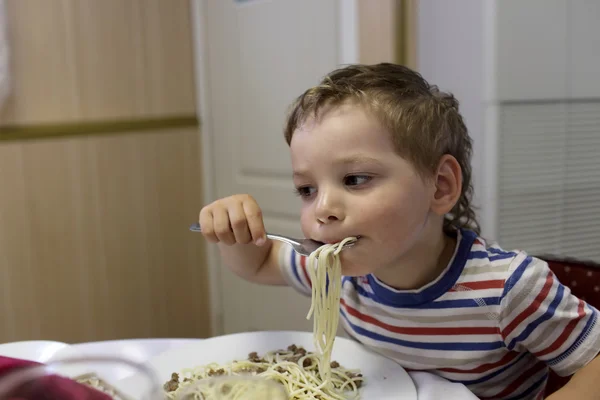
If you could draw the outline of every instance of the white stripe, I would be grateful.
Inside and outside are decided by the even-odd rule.
[[[360,303],[364,304],[370,307],[378,308],[387,314],[399,318],[414,316],[425,316],[429,317],[442,316],[446,316],[450,313],[460,319],[461,315],[496,313],[498,310],[498,306],[488,306],[484,307],[478,306],[460,308],[442,309],[430,309],[408,308],[400,308],[390,307],[376,302],[372,299],[354,292],[355,293],[350,294],[345,286],[343,296],[344,300],[346,301],[350,298],[355,296],[359,298]]]
[[[528,344],[529,349],[532,353],[541,351],[547,348],[558,339],[559,336],[561,335],[569,321],[565,321],[567,322],[562,323],[550,332],[547,336],[543,337],[540,336],[537,331],[540,333],[544,330],[542,329],[538,329],[532,333],[532,338]],[[563,298],[559,304],[556,310],[555,315],[565,315],[570,307],[572,307],[571,302],[568,298]],[[577,334],[576,332],[573,333]]]
[[[404,327],[437,327],[442,328],[463,327],[467,326],[472,327],[484,327],[497,326],[496,321],[490,321],[486,314],[480,313],[474,315],[480,315],[479,319],[469,319],[465,321],[457,317],[451,321],[437,321],[433,318],[431,323],[428,323],[410,320],[405,313],[400,316],[401,317],[392,315],[379,307],[366,307],[364,303],[358,303],[352,298],[344,297],[344,302],[350,307],[365,315],[372,317],[386,324],[394,326],[400,325]]]
[[[457,281],[457,283],[475,282],[495,280],[506,280],[506,270],[503,270],[499,267],[497,272],[484,272],[480,274],[473,272],[478,269],[469,269],[468,272],[465,269],[465,274],[460,277]],[[481,278],[485,277],[485,279]]]
[[[311,291],[311,286],[309,281],[301,265],[301,260],[302,256],[301,256],[293,250],[296,266],[296,271],[298,275],[300,278],[302,285],[305,291],[306,290]],[[291,249],[289,253],[292,253]]]
[[[453,300],[476,299],[480,299],[492,297],[501,297],[504,289],[471,289],[465,286],[462,286],[460,283],[454,286],[454,292],[448,292],[439,300]]]
[[[538,306],[536,310],[519,323],[515,329],[505,338],[507,343],[508,343],[521,334],[524,330],[528,328],[529,324],[546,314],[549,305],[556,295],[558,286],[555,281],[543,302]],[[538,279],[538,283],[535,288],[531,293],[531,301],[540,291],[545,283]],[[524,310],[532,305],[532,302],[524,301],[516,308],[519,310]],[[507,324],[511,324],[514,318],[520,314],[513,311],[505,321]],[[528,338],[536,338],[536,334],[532,334]]]
[[[278,257],[279,265],[283,275],[288,284],[301,293],[307,295],[311,295],[311,289],[303,281],[299,282],[296,276],[295,276],[293,267],[291,263],[292,248],[286,245],[282,245],[280,249]],[[301,278],[303,274],[302,271],[298,270],[298,273]]]

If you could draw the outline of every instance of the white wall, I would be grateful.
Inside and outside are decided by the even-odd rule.
[[[417,61],[417,69],[430,83],[438,85],[440,89],[454,94],[460,103],[460,109],[474,143],[474,153],[472,162],[473,172],[473,182],[475,189],[475,202],[479,209],[480,220],[485,220],[482,215],[487,211],[482,201],[484,194],[484,147],[485,143],[484,128],[486,105],[483,100],[485,91],[484,54],[484,2],[480,0],[454,0],[450,1],[420,0],[418,4]]]

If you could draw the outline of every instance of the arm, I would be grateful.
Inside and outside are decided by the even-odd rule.
[[[544,261],[529,257],[521,253],[514,259],[511,277],[506,281],[502,301],[501,332],[508,349],[529,352],[552,368],[558,375],[567,376],[574,375],[570,382],[563,388],[548,398],[552,400],[573,399],[600,399],[600,361],[597,356],[600,350],[600,314],[598,310],[573,295],[568,287],[561,284]]]
[[[209,241],[218,244],[223,263],[237,275],[249,281],[262,284],[277,285],[285,285],[286,282],[279,267],[278,256],[281,244],[267,239],[261,210],[255,199],[251,196],[246,194],[240,194],[218,200],[202,208],[199,219],[203,236]]]
[[[266,244],[262,246],[257,246],[253,244],[236,244],[231,246],[220,243],[219,248],[223,263],[233,272],[237,275],[249,281],[260,284],[273,285],[287,285],[279,266],[278,259],[281,244],[280,242],[268,240]]]
[[[547,400],[569,400],[573,399],[584,400],[600,399],[600,356],[596,356],[591,362],[574,374],[570,381],[562,388],[547,398]]]
[[[310,280],[306,268],[306,258],[299,255],[288,246],[276,241],[267,240],[261,211],[255,199],[249,195],[234,195],[214,202],[202,209],[199,218],[202,233],[207,240],[214,243],[218,243],[223,263],[238,276],[255,283],[271,285],[289,285],[306,294],[311,294]]]

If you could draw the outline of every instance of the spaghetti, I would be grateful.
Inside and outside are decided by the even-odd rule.
[[[339,323],[339,311],[342,281],[341,264],[339,253],[345,245],[357,239],[352,237],[335,244],[325,244],[309,255],[308,261],[310,278],[312,286],[312,303],[306,319],[313,317],[313,337],[316,353],[308,352],[303,348],[292,345],[285,350],[271,351],[260,357],[255,353],[250,353],[247,360],[220,365],[215,363],[181,371],[181,377],[175,373],[170,381],[165,384],[166,398],[171,399],[184,398],[198,400],[237,400],[280,399],[272,393],[267,396],[267,391],[276,390],[271,386],[258,383],[263,379],[244,379],[244,377],[259,378],[281,383],[287,395],[285,400],[343,400],[360,398],[358,390],[362,385],[363,378],[359,371],[346,369],[330,359]],[[239,378],[231,380],[224,377]]]
[[[347,243],[357,240],[353,237],[349,237],[336,244],[324,245],[309,255],[308,263],[311,268],[308,268],[312,289],[312,300],[311,307],[306,318],[313,316],[313,332],[316,349],[321,353],[320,365],[320,373],[325,387],[330,384],[331,371],[330,366],[331,354],[339,323],[339,314],[342,280],[341,264],[339,253]]]
[[[165,384],[166,399],[223,400],[250,400],[267,399],[280,400],[277,396],[266,397],[265,392],[275,393],[276,389],[264,383],[269,381],[279,383],[284,390],[286,400],[310,400],[314,399],[331,400],[342,400],[359,397],[358,392],[363,380],[362,375],[355,370],[349,370],[334,362],[330,364],[331,370],[330,385],[326,388],[320,376],[320,356],[292,344],[287,349],[269,352],[262,357],[255,353],[250,353],[247,360],[221,364],[214,363],[194,368],[181,370],[181,374],[173,374],[172,380]],[[251,397],[260,393],[262,397]],[[230,376],[235,379],[225,379]]]

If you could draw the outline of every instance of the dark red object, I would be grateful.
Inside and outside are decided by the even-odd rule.
[[[552,256],[539,256],[538,258],[542,259],[548,262],[550,268],[561,283],[570,289],[573,294],[595,308],[600,309],[600,264],[590,261],[584,261],[571,258]],[[563,387],[570,379],[570,377],[562,377],[551,371],[549,377],[545,392],[546,397]]]
[[[40,377],[29,383],[27,383],[15,390],[11,396],[2,398],[0,400],[111,400],[111,397],[106,394],[92,388],[79,383],[73,380],[54,375]],[[40,366],[41,364],[35,362],[0,356],[0,380],[4,376],[19,369],[31,367]]]

